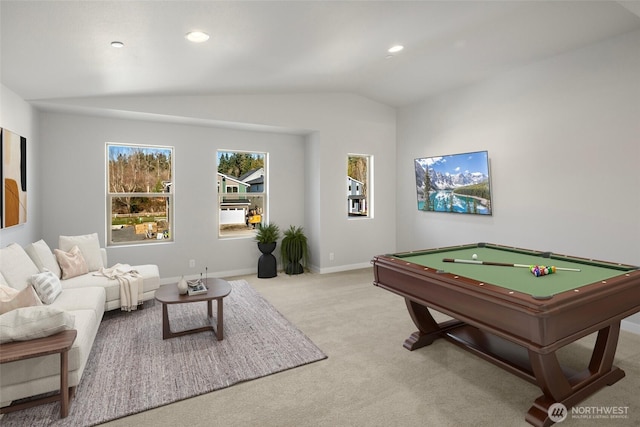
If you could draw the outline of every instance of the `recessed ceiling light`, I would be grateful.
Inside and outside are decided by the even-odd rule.
[[[112,41],[111,44],[112,47],[116,48],[120,48],[124,47],[124,43],[119,41]]]
[[[208,40],[210,37],[208,34],[200,31],[194,31],[187,33],[185,37],[190,41],[196,43],[200,43]]]
[[[400,45],[396,45],[388,49],[388,52],[391,53],[396,53],[402,51],[404,48],[404,46]]]

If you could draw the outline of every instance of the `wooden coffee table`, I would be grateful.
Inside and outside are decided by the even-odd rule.
[[[206,331],[214,331],[218,340],[223,340],[223,298],[227,296],[231,291],[231,286],[227,281],[217,278],[209,278],[205,280],[205,285],[208,289],[207,293],[192,296],[179,294],[177,284],[162,285],[155,293],[155,299],[162,303],[163,340],[165,339]],[[167,306],[170,304],[179,304],[199,302],[206,302],[208,307],[208,317],[213,318],[213,300],[217,300],[217,326],[212,324],[196,328],[175,332],[171,332]]]

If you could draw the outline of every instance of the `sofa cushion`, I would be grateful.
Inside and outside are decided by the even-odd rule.
[[[45,271],[32,276],[32,284],[41,300],[45,304],[52,304],[62,291],[62,288],[60,280],[55,274],[49,271]]]
[[[0,315],[0,343],[4,343],[14,341],[24,341],[49,336],[54,334],[74,327],[74,317],[67,312],[56,307],[40,306],[19,308],[4,314]]]
[[[63,289],[73,289],[91,287],[102,287],[105,291],[105,301],[120,300],[120,287],[119,282],[115,279],[111,280],[101,275],[100,276],[90,273],[85,275],[76,277],[63,281]]]
[[[43,239],[28,245],[24,248],[27,253],[34,262],[40,271],[42,272],[46,270],[53,272],[57,277],[61,277],[61,270],[57,260],[54,254],[48,245]]]
[[[88,273],[89,270],[85,260],[78,246],[74,246],[70,251],[66,252],[59,249],[55,249],[54,252],[62,271],[62,279],[66,279],[82,275]]]
[[[68,279],[62,281],[63,290],[90,287],[103,287],[106,293],[107,310],[109,310],[120,307],[120,287],[119,282],[115,279],[109,279],[102,275],[95,273],[89,273],[89,274]],[[143,293],[149,295],[145,295],[144,299],[153,299],[153,292],[158,289],[160,285],[159,270],[156,264],[148,264],[144,265],[135,265],[130,267],[142,275],[143,283]]]
[[[104,267],[99,241],[97,233],[92,233],[92,234],[73,236],[59,236],[59,249],[67,252],[75,246],[78,246],[87,264],[89,271],[96,271]]]
[[[0,285],[0,315],[16,309],[18,308],[43,305],[33,287],[34,286],[29,286],[21,291],[18,291],[10,287]]]
[[[4,248],[0,249],[0,270],[4,278],[8,285],[18,290],[26,288],[30,283],[31,276],[39,272],[38,268],[21,246],[15,243],[13,243]]]
[[[82,310],[91,309],[99,323],[104,314],[105,294],[104,288],[100,287],[83,287],[79,288],[69,289],[65,288],[61,294],[50,306],[55,307],[71,312]]]

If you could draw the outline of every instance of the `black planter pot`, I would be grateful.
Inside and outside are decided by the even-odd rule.
[[[271,278],[277,276],[277,262],[275,257],[272,253],[276,247],[277,242],[266,243],[262,243],[258,242],[258,248],[262,253],[258,261],[258,278]]]
[[[301,263],[300,263],[298,259],[297,261],[292,261],[286,264],[284,268],[285,273],[289,275],[294,275],[301,274],[305,271]]]
[[[302,274],[304,271],[304,269],[300,261],[301,261],[303,256],[301,251],[294,251],[294,253],[290,253],[288,259],[283,259],[284,269],[285,273],[289,275],[293,275]]]

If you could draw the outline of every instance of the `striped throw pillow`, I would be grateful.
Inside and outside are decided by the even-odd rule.
[[[47,270],[41,273],[33,275],[31,279],[32,284],[41,301],[45,304],[52,304],[60,294],[62,290],[60,279],[53,273]]]

